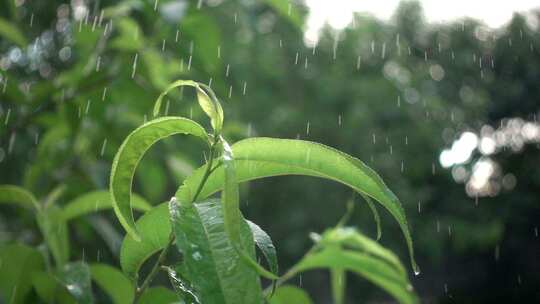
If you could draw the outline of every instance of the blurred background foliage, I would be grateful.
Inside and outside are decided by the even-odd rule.
[[[403,202],[411,226],[422,274],[413,278],[414,286],[425,303],[540,302],[540,244],[538,235],[540,187],[540,128],[537,119],[540,109],[540,11],[515,16],[507,25],[493,31],[478,21],[465,19],[446,24],[426,24],[419,3],[403,2],[388,23],[359,13],[347,28],[339,32],[325,26],[315,47],[304,42],[303,30],[308,8],[301,3],[281,0],[199,0],[49,1],[1,0],[0,8],[0,183],[21,185],[42,197],[61,184],[66,188],[60,200],[65,202],[87,191],[107,188],[112,158],[127,133],[151,118],[152,103],[167,84],[179,78],[208,82],[223,100],[226,114],[225,135],[233,141],[250,136],[297,138],[322,142],[358,157],[377,171]],[[288,268],[310,245],[308,233],[336,224],[352,194],[342,186],[307,177],[285,177],[254,182],[242,188],[243,213],[270,233],[277,245],[282,270]],[[192,169],[202,162],[201,146],[188,138],[174,137],[159,144],[144,158],[136,175],[134,190],[155,204],[168,199]],[[124,233],[111,212],[90,216],[70,226],[73,258],[118,264],[118,247]],[[16,241],[36,245],[42,242],[29,215],[8,206],[0,207],[0,245]],[[171,94],[166,102],[166,112],[205,121],[188,88]],[[312,272],[293,283],[304,286],[318,303],[330,303],[327,272]],[[390,301],[387,295],[352,276],[347,295],[349,303]],[[396,224],[382,211],[383,229],[382,244],[396,251],[406,262],[406,247]],[[357,197],[358,204],[351,222],[374,237],[376,228],[367,206]]]

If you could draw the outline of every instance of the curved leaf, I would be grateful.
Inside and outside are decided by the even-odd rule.
[[[111,298],[115,304],[132,304],[134,293],[134,286],[130,280],[121,272],[115,268],[105,264],[91,264],[90,269],[92,278],[102,290],[104,290]]]
[[[238,182],[243,182],[265,177],[284,175],[305,175],[329,179],[339,182],[348,186],[375,199],[385,207],[393,216],[399,224],[407,243],[413,268],[417,273],[418,269],[414,260],[414,252],[410,233],[404,211],[398,199],[375,172],[359,160],[335,149],[321,144],[299,140],[264,138],[250,138],[236,143],[232,146],[235,158],[236,173]],[[177,191],[176,196],[182,202],[191,201],[194,190],[200,183],[205,167],[203,166],[194,172]],[[223,188],[223,168],[221,167],[213,171],[206,182],[200,194],[201,199],[207,197]]]
[[[25,303],[26,296],[31,289],[31,277],[33,273],[44,269],[44,263],[43,256],[36,250],[28,246],[17,244],[0,247],[0,302],[11,303],[15,304],[20,303]]]
[[[345,250],[332,246],[311,254],[307,256],[295,266],[295,271],[299,272],[314,269],[323,268],[342,269],[354,272],[362,276],[387,291],[401,303],[417,303],[416,296],[411,291],[410,285],[406,279],[404,280],[402,276],[386,263],[370,255],[349,250]]]
[[[270,270],[273,274],[278,275],[278,262],[276,249],[269,235],[261,228],[256,224],[248,220],[246,220],[251,230],[255,243],[262,253],[266,260],[269,266]]]
[[[311,304],[313,303],[311,299],[307,293],[303,290],[297,287],[290,285],[284,285],[278,288],[277,288],[273,296],[269,300],[270,304]]]
[[[175,134],[189,134],[201,138],[208,143],[208,137],[203,127],[191,120],[179,117],[163,117],[151,121],[134,130],[123,142],[116,155],[111,169],[110,188],[114,210],[122,225],[131,236],[136,240],[140,240],[135,224],[131,207],[131,191],[134,172],[139,162],[145,153],[156,141]]]
[[[140,241],[135,240],[130,234],[126,235],[122,243],[120,254],[120,262],[122,270],[132,279],[136,279],[138,271],[143,263],[153,254],[162,249],[168,244],[171,231],[168,208],[166,203],[162,203],[149,211],[137,220],[136,226],[140,234]]]
[[[188,86],[194,87],[196,90],[198,102],[200,106],[207,116],[210,118],[213,129],[219,133],[222,128],[224,115],[221,105],[212,90],[207,86],[191,80],[177,80],[171,84],[160,94],[155,103],[153,113],[154,117],[158,116],[160,111],[163,98],[172,90],[177,87]]]
[[[231,243],[226,233],[223,218],[222,204],[217,200],[211,200],[189,205],[185,204],[179,205],[172,199],[170,206],[173,225],[173,231],[176,237],[176,245],[183,255],[187,275],[201,303],[229,304],[238,303],[263,303],[263,297],[259,277],[253,268],[244,262],[238,252]],[[252,236],[248,226],[244,221],[240,228],[240,240],[244,249],[249,253],[249,257],[253,259],[256,255]]]
[[[37,200],[32,193],[24,189],[24,188],[13,185],[0,185],[0,204],[5,203],[15,204],[25,208],[33,210],[37,210],[40,208],[39,204]]]
[[[113,208],[111,196],[108,191],[94,191],[82,195],[76,198],[65,205],[62,210],[62,215],[64,220],[68,221],[74,218],[91,213],[107,209]],[[147,201],[138,195],[133,194],[132,199],[132,204],[133,208],[145,212],[151,209],[152,207]]]

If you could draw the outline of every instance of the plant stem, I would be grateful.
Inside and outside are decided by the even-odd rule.
[[[174,234],[170,233],[169,242],[161,252],[157,260],[152,269],[144,281],[142,285],[138,288],[136,288],[133,303],[134,304],[138,303],[142,294],[149,286],[151,282],[158,272],[160,267],[165,261],[168,252],[170,248],[173,244],[175,239]]]
[[[153,266],[150,272],[145,279],[140,287],[136,288],[134,297],[133,304],[137,304],[139,302],[140,298],[144,292],[149,286],[161,267],[165,262],[169,249],[173,246],[175,239],[175,235],[171,232],[168,243],[161,252],[157,260]],[[212,171],[212,165],[215,152],[216,140],[211,146],[209,152],[209,158],[205,172],[202,179],[198,186],[194,196],[191,203],[194,203],[202,190],[203,187]]]

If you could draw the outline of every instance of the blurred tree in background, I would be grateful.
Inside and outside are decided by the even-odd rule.
[[[291,137],[319,141],[355,155],[374,168],[401,199],[409,217],[422,274],[413,281],[424,302],[490,303],[540,300],[540,246],[537,227],[540,216],[540,127],[537,120],[540,109],[540,11],[516,16],[503,28],[493,30],[474,20],[465,19],[448,24],[426,25],[418,2],[402,2],[390,23],[356,14],[352,24],[340,33],[327,26],[316,45],[305,44],[302,29],[308,9],[300,3],[275,0],[247,1],[141,1],[48,1],[2,0],[0,16],[0,183],[19,184],[42,196],[61,184],[66,187],[61,199],[66,201],[86,191],[107,188],[111,161],[122,140],[134,128],[150,118],[154,100],[171,81],[180,78],[208,83],[224,101],[228,112],[226,135],[233,140],[253,136]],[[309,178],[286,178],[254,182],[242,189],[243,212],[272,234],[285,270],[310,244],[307,234],[336,223],[352,193],[341,186]],[[173,138],[159,144],[144,159],[135,180],[135,191],[156,204],[168,199],[189,172],[200,164],[204,156],[195,153],[188,138]],[[77,222],[70,228],[76,257],[115,263],[123,232],[112,214],[102,213]],[[2,206],[0,217],[0,243],[15,241],[39,245],[39,236],[26,228],[32,220],[17,210]],[[166,100],[166,111],[200,119],[203,114],[192,102],[193,96],[179,89]],[[320,304],[330,302],[330,291],[318,287],[328,280],[327,273],[314,272],[300,282]],[[388,297],[351,277],[348,299],[353,304],[359,298],[376,303]],[[406,248],[396,225],[385,225],[388,218],[382,211],[383,229],[382,243],[406,257]],[[375,233],[373,220],[366,205],[361,203],[352,220],[368,233]]]

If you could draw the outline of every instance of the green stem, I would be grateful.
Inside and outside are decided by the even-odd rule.
[[[149,286],[152,281],[159,271],[161,267],[165,262],[168,252],[173,245],[175,240],[175,235],[171,232],[168,243],[161,252],[157,260],[153,266],[150,272],[145,279],[140,287],[136,288],[134,297],[133,304],[137,304],[139,302],[140,298],[144,292]],[[197,190],[191,202],[194,203],[201,192],[203,187],[207,180],[213,170],[212,167],[217,141],[211,145],[209,152],[209,161],[208,159],[206,170],[201,181],[198,186]]]
[[[146,278],[141,286],[135,290],[135,294],[133,304],[137,304],[144,291],[148,288],[151,282],[157,274],[159,270],[161,265],[165,262],[168,252],[170,248],[174,244],[175,236],[171,233],[169,238],[169,242],[161,252],[157,260],[152,269]]]

